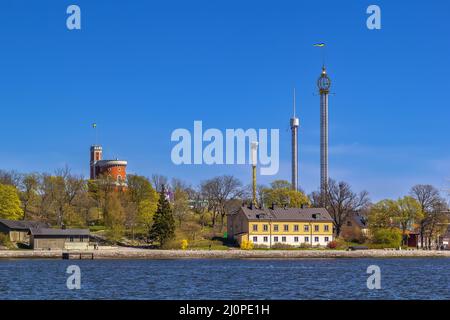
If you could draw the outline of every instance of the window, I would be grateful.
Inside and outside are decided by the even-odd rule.
[[[263,239],[264,242],[268,242],[268,238],[266,235]]]
[[[268,225],[266,224],[263,225],[263,230],[267,232],[268,230]]]
[[[305,237],[305,242],[308,243],[309,241],[309,237]]]
[[[294,242],[299,242],[299,237],[294,237]]]
[[[287,225],[284,225],[284,231],[287,232],[289,231],[289,225],[285,224]]]
[[[278,237],[274,237],[274,242],[278,242]]]
[[[299,231],[299,225],[294,225],[294,231],[297,232]]]
[[[324,231],[327,232],[329,231],[329,225],[324,225]]]
[[[314,240],[315,242],[319,242],[319,237],[315,237]]]
[[[277,232],[279,231],[278,225],[276,223],[274,226],[274,231]]]
[[[315,225],[314,227],[314,231],[317,232],[319,232],[319,225]]]
[[[257,224],[253,224],[253,226],[252,227],[254,232],[257,232],[258,230],[258,225]]]
[[[282,242],[286,242],[286,237],[283,236],[282,238]]]
[[[309,226],[308,225],[304,225],[304,230],[305,232],[309,232]]]
[[[254,236],[253,238],[253,242],[255,242],[255,244],[258,240],[258,237]]]
[[[329,242],[329,237],[325,237],[325,242]]]

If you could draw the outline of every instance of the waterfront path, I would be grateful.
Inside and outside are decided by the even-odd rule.
[[[102,249],[93,251],[69,251],[71,255],[91,253],[94,253],[94,259],[276,259],[329,258],[372,258],[427,257],[450,257],[450,251],[418,250],[368,250],[354,251],[332,250],[253,250],[249,251],[236,249],[224,250],[155,250],[117,247],[119,248]],[[24,250],[0,250],[0,259],[43,259],[47,258],[54,259],[61,259],[63,251],[61,250],[44,251]]]

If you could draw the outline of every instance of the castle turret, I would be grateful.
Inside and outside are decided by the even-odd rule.
[[[98,173],[96,169],[96,166],[97,162],[102,160],[102,147],[98,145],[92,145],[90,149],[90,179],[92,180],[97,178]]]

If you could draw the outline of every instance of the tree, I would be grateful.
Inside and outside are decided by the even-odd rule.
[[[413,222],[420,220],[423,217],[420,205],[414,198],[406,196],[406,197],[398,199],[397,201],[392,202],[392,209],[393,217],[394,221],[398,224],[402,232],[402,236],[406,244],[407,243],[406,234],[406,230],[411,227]]]
[[[309,205],[310,203],[309,199],[304,193],[300,191],[292,190],[290,183],[284,180],[277,180],[271,183],[271,188],[267,188],[262,190],[264,202],[266,206],[270,206],[274,204],[281,206],[284,205],[288,205],[294,208],[300,208],[304,205]]]
[[[134,225],[137,223],[144,226],[147,235],[153,222],[153,217],[156,211],[159,196],[148,179],[142,176],[132,175],[128,175],[127,180],[128,188],[126,193],[129,202],[127,213],[127,220],[128,224],[134,232]]]
[[[226,214],[226,205],[227,201],[239,198],[245,193],[242,187],[242,183],[237,179],[232,176],[224,175],[225,176],[216,177],[202,182],[200,188],[204,199],[208,204],[208,209],[212,214],[212,226],[215,227],[218,217],[221,217],[221,228],[223,228],[224,222],[224,218]]]
[[[188,193],[181,188],[182,187],[177,186],[174,191],[173,212],[174,217],[178,220],[179,225],[180,227],[183,221],[184,221],[186,217],[189,213],[189,200]]]
[[[17,190],[14,186],[10,185],[6,185],[0,184],[0,218],[12,220],[18,220],[22,219],[23,215],[23,210],[21,207],[21,203],[18,194]]]
[[[332,179],[330,179],[327,185],[326,193],[324,197],[325,205],[326,209],[329,211],[334,223],[336,234],[338,236],[340,235],[342,226],[350,214],[354,212],[365,208],[369,203],[368,193],[364,190],[358,194],[354,193],[348,183],[342,181],[338,183]],[[321,205],[322,203],[320,194],[316,192],[311,196],[315,205]]]
[[[22,219],[27,219],[36,209],[39,203],[39,197],[38,193],[39,183],[39,175],[34,173],[29,174],[25,174],[21,180],[21,186],[22,192],[20,192],[20,196],[23,207],[24,214]]]
[[[97,209],[98,207],[97,214],[98,212],[97,220],[99,221],[103,218],[106,204],[107,200],[111,194],[115,193],[115,182],[113,178],[109,175],[100,175],[94,180],[89,180],[87,184],[88,186],[88,191],[89,195],[96,203]]]
[[[113,193],[108,196],[105,207],[105,211],[104,215],[105,225],[108,229],[108,238],[114,241],[118,241],[122,238],[124,231],[125,215],[125,211],[119,199],[118,193]]]
[[[149,233],[149,238],[151,241],[155,241],[159,243],[160,247],[163,247],[166,242],[174,237],[175,229],[175,222],[169,202],[166,197],[165,186],[162,184],[159,198],[157,210],[154,216],[153,224]]]
[[[411,196],[417,200],[421,208],[422,214],[423,217],[419,223],[419,228],[421,247],[425,247],[424,238],[427,233],[430,237],[434,235],[433,234],[435,228],[434,227],[438,220],[444,219],[438,213],[442,208],[442,204],[446,202],[444,201],[440,195],[440,191],[431,185],[426,185],[420,184],[412,187],[410,193]],[[430,230],[432,231],[430,235]]]
[[[0,170],[0,184],[13,186],[17,188],[20,184],[21,180],[21,175],[17,172],[13,170],[12,171],[8,171]]]
[[[369,220],[369,226],[373,234],[377,229],[388,229],[393,227],[393,223],[392,210],[396,205],[394,200],[386,199],[380,201],[373,205],[370,209],[368,220]]]
[[[441,201],[434,204],[433,208],[430,212],[426,213],[423,226],[424,228],[424,234],[428,241],[425,244],[430,250],[432,245],[432,240],[436,239],[443,233],[447,230],[448,225],[448,218],[446,213],[448,209],[447,203],[441,198]]]
[[[167,177],[163,176],[164,175],[153,174],[151,178],[153,185],[153,186],[158,193],[160,193],[162,189],[163,186],[166,187],[168,186],[168,181]]]

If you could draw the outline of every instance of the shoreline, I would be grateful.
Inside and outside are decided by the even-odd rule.
[[[122,248],[117,248],[113,249],[88,251],[78,251],[54,250],[50,251],[16,250],[0,250],[0,260],[15,259],[58,259],[62,260],[62,253],[68,253],[73,256],[85,255],[90,256],[93,254],[93,260],[119,259],[117,260],[160,260],[189,259],[325,259],[348,258],[450,258],[450,251],[424,250],[388,250],[378,249],[355,251],[333,250],[242,250],[165,250]],[[81,259],[92,259],[84,257]],[[78,258],[71,258],[72,261]]]

